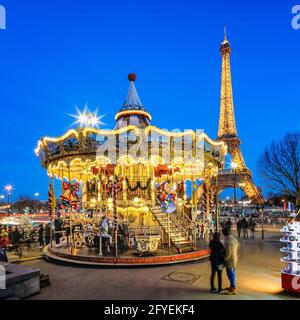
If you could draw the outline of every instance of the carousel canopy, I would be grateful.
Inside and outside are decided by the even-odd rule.
[[[151,115],[144,109],[134,84],[136,77],[133,73],[128,76],[130,83],[129,92],[123,107],[116,117],[117,125],[114,130],[102,130],[88,126],[84,127],[80,126],[76,129],[71,129],[60,137],[55,138],[45,137],[40,140],[35,151],[40,158],[43,167],[47,169],[49,176],[53,177],[82,180],[90,179],[94,174],[92,168],[101,166],[114,165],[127,165],[143,163],[156,167],[162,165],[184,168],[185,176],[194,176],[195,170],[201,175],[202,170],[208,166],[222,166],[224,157],[227,152],[226,146],[223,142],[210,139],[204,132],[190,130],[182,132],[170,132],[150,125]]]

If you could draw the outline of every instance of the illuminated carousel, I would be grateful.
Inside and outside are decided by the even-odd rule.
[[[54,226],[59,218],[63,226],[53,233],[50,243],[45,249],[45,254],[51,258],[80,264],[113,265],[151,265],[196,260],[208,255],[204,241],[199,239],[199,223],[205,223],[207,229],[212,228],[211,208],[214,197],[211,193],[210,182],[222,166],[227,151],[224,143],[211,140],[203,131],[170,132],[151,125],[151,115],[143,106],[135,87],[136,76],[130,73],[129,78],[130,83],[129,92],[121,110],[115,115],[116,124],[114,130],[103,130],[98,128],[101,117],[86,110],[78,114],[78,128],[70,130],[58,138],[42,138],[38,143],[36,151],[49,177],[49,213]],[[60,189],[62,194],[56,196]]]

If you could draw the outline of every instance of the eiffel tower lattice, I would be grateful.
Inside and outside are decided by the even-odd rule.
[[[230,170],[223,170],[219,171],[218,177],[213,179],[211,184],[218,184],[217,189],[218,187],[219,192],[227,188],[231,188],[235,186],[242,189],[246,195],[248,199],[254,203],[261,204],[263,203],[263,198],[260,190],[254,185],[251,171],[247,168],[240,148],[241,142],[238,136],[236,125],[234,110],[232,85],[230,61],[231,47],[229,41],[227,40],[226,29],[225,32],[224,40],[221,44],[222,68],[221,87],[220,110],[218,133],[218,140],[222,141],[227,144],[228,152],[232,157],[232,161],[236,166]]]

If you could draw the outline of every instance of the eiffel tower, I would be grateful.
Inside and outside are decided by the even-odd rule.
[[[222,58],[221,96],[220,101],[220,113],[218,131],[218,140],[226,143],[228,150],[228,154],[231,155],[233,165],[231,170],[221,170],[216,178],[212,183],[219,192],[227,188],[237,187],[243,190],[248,199],[254,203],[261,204],[263,203],[263,198],[259,189],[254,185],[251,171],[247,168],[240,148],[241,142],[238,136],[236,125],[234,110],[232,85],[230,61],[231,47],[229,42],[227,39],[226,28],[225,26],[224,35],[224,40],[221,44],[220,50]]]

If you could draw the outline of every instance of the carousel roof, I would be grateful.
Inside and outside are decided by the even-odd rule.
[[[129,74],[128,77],[130,84],[127,97],[125,101],[121,110],[121,111],[128,110],[141,110],[145,111],[143,107],[142,103],[139,96],[134,83],[136,79],[136,75],[134,74]]]
[[[132,73],[128,75],[128,79],[130,83],[128,92],[127,97],[120,111],[116,116],[117,123],[115,129],[119,129],[130,125],[134,125],[140,128],[144,128],[150,125],[151,117],[144,107],[139,96],[135,86],[136,75]]]
[[[116,116],[117,123],[114,130],[106,130],[90,127],[89,125],[83,126],[70,130],[60,137],[55,138],[45,137],[40,140],[35,151],[40,158],[42,164],[48,171],[50,177],[56,176],[60,178],[66,177],[75,178],[79,180],[85,179],[86,172],[90,167],[102,165],[107,165],[115,163],[131,162],[160,163],[178,163],[187,166],[196,167],[200,163],[220,163],[227,151],[226,143],[219,141],[213,141],[203,132],[190,130],[182,132],[171,132],[155,127],[150,124],[151,116],[143,106],[135,87],[136,76],[133,73],[128,76],[130,83],[128,94],[124,104],[120,111]],[[163,146],[167,147],[172,136],[173,149],[180,144],[178,150],[170,155],[166,153],[166,159],[162,156],[157,156]],[[124,160],[124,154],[129,152],[128,147],[137,143],[137,135],[139,138],[138,150],[134,150],[135,154],[129,162]],[[191,149],[191,160],[185,159],[184,151],[189,145]],[[118,136],[118,143],[116,139],[109,139],[115,135]],[[123,136],[129,136],[128,140],[122,141]],[[144,129],[144,134],[141,135],[140,129]],[[109,141],[116,144],[111,145],[107,142]],[[148,147],[143,148],[144,144]],[[191,174],[187,170],[187,174]]]

